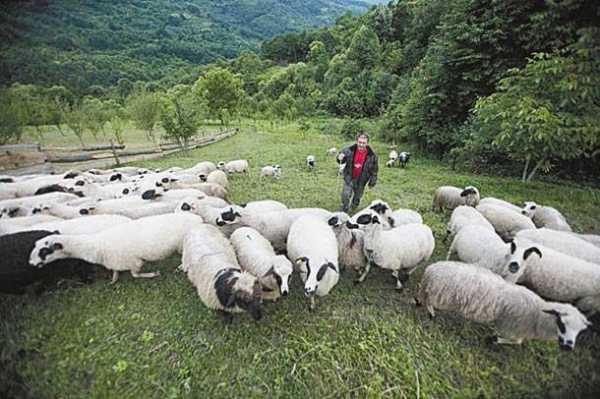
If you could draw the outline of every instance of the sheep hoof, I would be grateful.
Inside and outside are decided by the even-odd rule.
[[[354,286],[358,285],[362,283],[362,280],[358,279],[357,279],[353,281]]]

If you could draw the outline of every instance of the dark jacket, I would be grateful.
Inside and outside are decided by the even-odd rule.
[[[358,179],[358,185],[364,185],[368,183],[370,187],[374,187],[377,181],[378,167],[378,157],[368,145],[367,148],[367,156],[360,175]],[[353,170],[353,161],[356,149],[358,144],[354,144],[342,150],[345,155],[346,165],[343,174],[345,183],[350,184],[352,180]]]

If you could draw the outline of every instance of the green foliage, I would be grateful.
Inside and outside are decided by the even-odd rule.
[[[240,103],[245,94],[242,87],[242,80],[227,69],[217,67],[211,69],[202,77],[198,80],[194,86],[194,92],[197,97],[203,99],[206,103],[209,110],[215,116],[224,124],[228,116],[236,115],[239,110]]]
[[[149,140],[156,144],[156,138],[154,134],[154,129],[159,120],[161,109],[161,102],[159,97],[157,94],[143,91],[130,96],[127,101],[127,108],[128,114],[135,126],[145,131],[148,139]]]
[[[64,120],[67,125],[79,141],[83,148],[85,146],[83,138],[84,130],[85,132],[86,118],[87,118],[81,103],[75,103],[66,109],[65,108]]]
[[[191,89],[179,86],[170,91],[164,99],[161,115],[161,124],[165,131],[165,137],[177,141],[183,149],[187,149],[189,139],[193,137],[196,133],[198,128],[198,111],[191,92]]]
[[[381,50],[379,40],[375,32],[365,25],[362,25],[353,36],[350,44],[346,52],[346,56],[347,60],[353,63],[356,63],[358,70],[369,69],[374,68],[379,63],[381,55]]]
[[[340,135],[346,139],[351,140],[355,140],[358,134],[364,131],[364,124],[360,120],[356,119],[346,119],[343,124],[340,131]]]
[[[19,141],[23,132],[23,127],[26,121],[26,115],[22,105],[10,90],[0,90],[0,145],[15,141]]]

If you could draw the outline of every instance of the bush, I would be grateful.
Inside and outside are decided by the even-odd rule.
[[[344,122],[340,131],[341,136],[347,139],[355,139],[359,132],[364,131],[364,124],[360,120],[356,119],[349,119]]]

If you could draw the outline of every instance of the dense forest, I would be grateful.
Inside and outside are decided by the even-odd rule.
[[[394,143],[409,142],[434,155],[473,169],[518,174],[528,181],[543,172],[566,177],[593,178],[600,166],[600,4],[593,0],[542,1],[538,0],[485,1],[481,0],[400,0],[373,7],[365,14],[358,16],[347,14],[338,17],[334,26],[281,35],[263,42],[259,52],[244,51],[239,57],[199,67],[178,69],[169,79],[143,79],[136,74],[109,87],[93,87],[84,100],[67,87],[51,87],[52,82],[38,82],[46,87],[34,94],[36,87],[17,85],[6,92],[4,98],[47,98],[46,103],[67,104],[70,111],[81,108],[96,109],[89,104],[116,104],[132,115],[132,104],[150,103],[149,97],[158,97],[163,116],[188,115],[187,121],[201,115],[220,119],[224,123],[233,116],[268,119],[308,120],[315,115],[332,115],[347,118],[343,132],[357,131],[367,119],[380,138]],[[59,104],[37,120],[60,119]],[[176,125],[171,117],[172,132],[184,130],[184,117]],[[187,45],[204,48],[202,44],[188,41]]]
[[[50,85],[59,84],[79,93],[93,93],[101,87],[116,85],[120,78],[135,81],[157,81],[166,87],[186,77],[196,66],[213,62],[221,58],[233,58],[245,51],[257,51],[262,41],[278,34],[332,24],[343,12],[364,13],[375,0],[313,0],[293,2],[280,0],[254,1],[249,0],[205,1],[134,0],[125,2],[101,0],[83,1],[60,1],[35,0],[1,2],[0,11],[0,84],[16,82]]]

